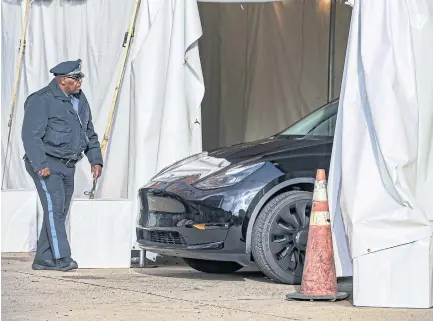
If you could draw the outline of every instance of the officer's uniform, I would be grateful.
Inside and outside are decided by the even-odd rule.
[[[30,95],[24,105],[25,111],[22,129],[22,137],[25,153],[24,157],[26,170],[34,180],[44,211],[43,226],[39,237],[35,259],[33,263],[33,269],[51,269],[66,270],[77,267],[76,262],[71,259],[71,252],[65,228],[65,221],[74,189],[74,182],[75,164],[83,157],[82,153],[84,152],[92,166],[98,164],[102,166],[103,162],[98,137],[94,130],[90,108],[87,100],[83,92],[69,96],[63,92],[53,78],[48,86]],[[80,78],[85,76],[81,73],[81,60],[63,62],[49,71],[55,75]],[[38,171],[45,168],[50,168],[50,175],[45,177],[39,176]]]

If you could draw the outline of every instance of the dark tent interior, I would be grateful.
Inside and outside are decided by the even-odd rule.
[[[350,22],[351,7],[338,0],[331,15],[331,0],[286,0],[273,2],[255,3],[218,3],[198,2],[203,30],[199,45],[206,91],[202,104],[203,149],[209,149],[267,137],[279,132],[293,123],[339,95]],[[331,17],[334,18],[333,66],[331,77],[329,77],[329,61],[330,25]],[[333,85],[332,94],[328,98],[328,78],[332,79]]]

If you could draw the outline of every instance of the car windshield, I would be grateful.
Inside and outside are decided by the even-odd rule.
[[[297,122],[288,128],[277,135],[278,136],[287,136],[291,135],[300,136],[323,136],[332,137],[334,134],[337,114],[338,104],[338,99],[319,108],[315,111]]]

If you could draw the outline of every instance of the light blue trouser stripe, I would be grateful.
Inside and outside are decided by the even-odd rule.
[[[55,259],[60,259],[60,257],[58,241],[56,230],[55,228],[54,217],[53,209],[51,197],[48,191],[44,180],[40,178],[41,185],[45,192],[47,201],[48,209],[49,222],[50,226],[51,234],[53,240],[54,250],[54,255]]]

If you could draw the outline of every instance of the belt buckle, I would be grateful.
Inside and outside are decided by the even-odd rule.
[[[69,164],[72,160],[73,159],[68,159],[65,164],[65,165],[69,167],[68,164],[69,166]],[[70,166],[73,167],[73,165]]]

